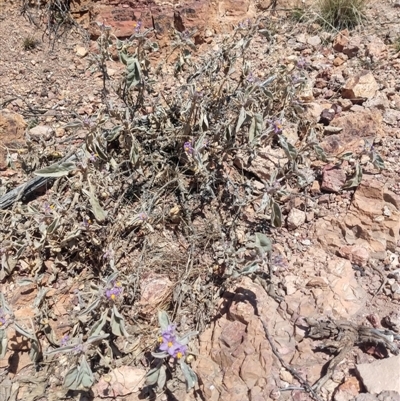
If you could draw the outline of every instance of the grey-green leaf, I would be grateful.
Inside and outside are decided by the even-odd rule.
[[[64,162],[62,163],[50,166],[34,172],[35,175],[43,177],[53,177],[55,178],[65,176],[69,174],[72,171],[76,170],[76,164],[72,162]]]
[[[2,359],[5,355],[7,351],[7,346],[8,340],[6,332],[7,331],[3,329],[1,330],[0,331],[0,359]]]
[[[271,224],[275,227],[281,227],[282,225],[282,213],[280,208],[278,204],[271,198]]]
[[[353,188],[358,186],[361,182],[363,174],[362,171],[362,167],[358,161],[355,167],[355,172],[352,178],[351,178],[344,184],[342,188],[345,189]]]
[[[161,330],[166,330],[168,326],[169,324],[170,326],[170,320],[168,314],[164,311],[162,310],[158,312],[158,319]]]
[[[120,315],[115,305],[113,305],[111,320],[110,324],[111,324],[112,333],[117,336],[122,336],[129,337],[129,335],[126,330],[125,327],[124,319],[123,319],[122,315]]]
[[[186,381],[187,392],[197,384],[198,380],[196,373],[185,363],[183,359],[181,359],[180,364],[181,369]]]

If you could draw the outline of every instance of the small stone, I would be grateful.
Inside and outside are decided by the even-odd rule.
[[[293,230],[296,229],[305,223],[306,217],[306,216],[305,212],[294,208],[290,210],[290,211],[287,218],[287,226],[289,230]]]
[[[333,65],[336,66],[340,66],[346,62],[347,61],[342,58],[343,57],[337,56],[339,57],[335,57],[333,61]]]
[[[311,244],[311,240],[309,239],[304,239],[306,240],[302,240],[301,243],[302,245],[306,246],[310,246]]]
[[[319,182],[316,180],[314,181],[313,182],[311,186],[310,191],[312,194],[316,194],[320,193],[321,190]]]
[[[33,137],[39,139],[44,139],[46,140],[50,139],[54,131],[50,126],[40,125],[34,127],[29,130],[29,134]]]
[[[85,47],[81,46],[77,46],[75,49],[75,52],[77,56],[81,58],[85,57],[88,53],[88,51]]]
[[[314,47],[318,47],[321,43],[321,39],[318,35],[307,38],[307,42],[308,44]]]
[[[351,100],[347,99],[340,98],[338,101],[338,103],[341,107],[343,111],[347,111],[351,108],[353,104],[352,104]]]
[[[334,109],[332,108],[328,109],[324,109],[321,114],[320,117],[320,122],[324,125],[330,125],[328,124],[332,121],[336,114]]]

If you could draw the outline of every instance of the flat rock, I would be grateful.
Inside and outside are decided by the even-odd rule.
[[[366,110],[362,112],[350,113],[339,117],[335,117],[329,126],[342,128],[340,133],[327,136],[325,138],[320,144],[326,153],[335,156],[345,152],[350,151],[356,155],[364,152],[366,140],[370,141],[377,136],[383,136],[384,132],[382,126],[382,117],[379,111],[375,110]]]
[[[360,364],[356,365],[356,370],[368,392],[374,394],[379,394],[384,391],[395,391],[400,394],[400,355],[391,357],[380,360],[377,360],[371,363]]]
[[[378,90],[379,86],[375,79],[373,75],[370,71],[364,71],[359,74],[349,78],[346,83],[342,90],[342,95],[344,98],[355,99],[366,99],[374,97]]]

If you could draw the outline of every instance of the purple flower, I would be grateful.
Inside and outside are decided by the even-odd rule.
[[[173,351],[174,351],[173,355],[172,356],[178,359],[181,359],[185,354],[187,350],[187,346],[185,345],[179,344],[177,341],[176,346]]]
[[[274,131],[275,134],[280,134],[282,131],[283,127],[280,120],[278,119],[277,119],[273,121],[272,124]]]
[[[91,154],[88,159],[90,160],[88,161],[94,162],[92,163],[96,162],[97,158],[98,155],[93,153],[91,153]]]
[[[188,346],[182,344],[177,340],[175,331],[176,327],[175,325],[169,325],[165,330],[163,330],[159,339],[160,344],[159,349],[162,351],[166,352],[171,356],[178,359],[182,358],[185,354]]]
[[[69,335],[64,335],[60,342],[60,346],[63,347],[65,347],[67,344],[69,340]]]
[[[191,143],[189,142],[185,142],[183,147],[186,154],[191,155],[193,155],[194,151],[194,149]]]
[[[134,33],[139,33],[142,26],[142,21],[139,20],[137,23],[134,31],[136,32]]]
[[[0,329],[4,327],[6,323],[7,319],[6,321],[5,315],[3,309],[0,309]]]
[[[113,282],[112,285],[113,286],[105,291],[105,296],[113,301],[121,294],[123,290],[122,286],[120,282]]]

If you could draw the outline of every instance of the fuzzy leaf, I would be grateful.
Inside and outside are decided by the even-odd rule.
[[[261,250],[265,253],[270,252],[272,249],[272,243],[271,241],[265,234],[261,233],[255,233],[255,243],[256,247],[261,248]]]
[[[45,356],[56,355],[56,354],[65,353],[69,353],[75,349],[76,345],[77,344],[71,344],[73,345],[68,345],[64,347],[56,348],[49,351],[45,352]]]
[[[357,162],[356,166],[355,167],[355,172],[352,178],[351,178],[344,184],[342,188],[345,189],[353,188],[358,186],[361,182],[363,174],[361,165]]]
[[[236,127],[235,132],[238,132],[245,121],[247,116],[247,115],[246,111],[244,107],[241,107],[240,112],[238,118]]]
[[[374,166],[380,170],[386,169],[385,168],[384,162],[383,160],[379,154],[375,152],[371,152],[370,157],[370,159]]]
[[[249,141],[251,144],[254,140],[254,139],[260,136],[262,132],[263,126],[263,118],[261,114],[257,113],[253,115],[251,125],[249,131]]]
[[[314,150],[318,159],[323,161],[326,162],[327,162],[327,157],[324,151],[321,146],[317,145],[314,145]]]
[[[297,151],[295,147],[287,141],[286,137],[282,135],[278,135],[279,143],[286,155],[290,160],[292,160],[296,159],[297,155]]]
[[[102,209],[99,202],[93,193],[88,191],[84,189],[82,189],[83,193],[88,196],[92,209],[92,211],[97,221],[100,223],[105,221],[107,217],[107,212]]]
[[[158,312],[158,319],[161,330],[166,330],[168,326],[169,324],[170,326],[170,320],[168,314],[164,311],[162,310]]]
[[[100,333],[106,322],[107,318],[108,310],[104,311],[101,317],[98,321],[94,323],[89,332],[88,335],[89,339],[92,336],[98,336]]]
[[[157,387],[162,390],[166,382],[166,368],[163,364],[160,368],[158,377],[157,382]]]
[[[198,331],[193,331],[188,333],[187,333],[183,336],[178,339],[179,343],[181,343],[183,345],[187,345],[192,337],[198,335]]]
[[[166,352],[164,351],[162,352],[151,352],[151,354],[154,358],[161,359],[162,359],[169,356],[170,355]]]
[[[271,198],[271,224],[275,227],[281,227],[282,225],[282,213],[280,208],[278,204]]]
[[[129,335],[126,330],[123,317],[119,313],[115,305],[113,305],[113,307],[110,324],[111,324],[112,333],[117,336],[120,336],[129,337]]]
[[[3,329],[1,330],[0,328],[0,359],[2,359],[5,355],[7,351],[7,346],[8,340],[6,332],[7,331]]]
[[[151,386],[157,383],[158,379],[160,373],[161,365],[160,365],[155,368],[151,369],[146,375],[146,384]]]
[[[66,375],[64,381],[64,387],[70,390],[88,390],[93,385],[94,381],[94,377],[92,372],[84,356],[82,356],[79,365],[69,370]]]
[[[185,363],[183,359],[181,359],[180,364],[181,369],[186,381],[187,392],[197,384],[198,380],[196,373]]]
[[[72,162],[64,162],[62,163],[50,166],[34,172],[35,175],[43,177],[54,177],[54,178],[68,175],[69,173],[70,172],[76,169],[76,164]]]

